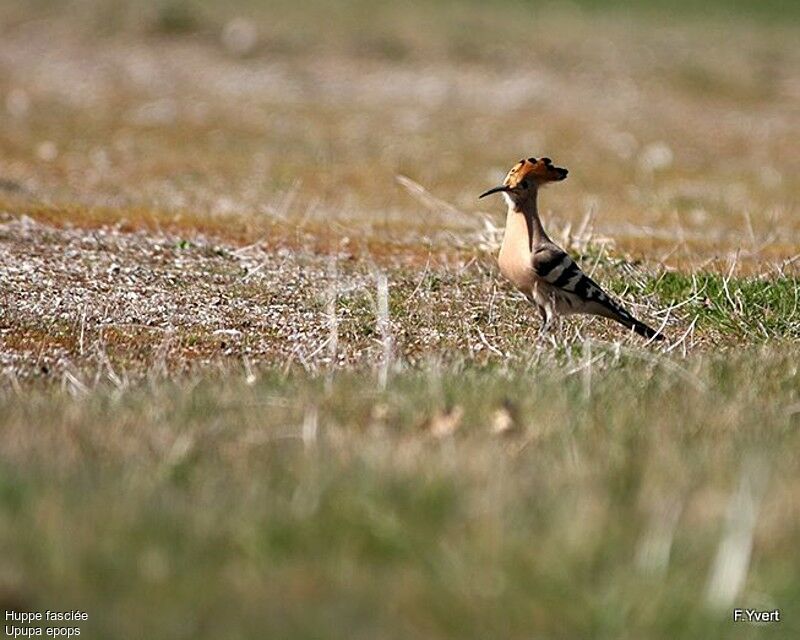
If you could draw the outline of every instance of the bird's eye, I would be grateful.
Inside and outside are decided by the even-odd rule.
[[[522,180],[520,183],[521,188],[526,189],[527,189],[528,185],[528,184],[527,180]]]

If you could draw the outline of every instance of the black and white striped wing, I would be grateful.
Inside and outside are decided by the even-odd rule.
[[[633,317],[615,300],[603,291],[601,287],[582,271],[573,259],[564,251],[555,247],[545,247],[536,251],[532,258],[532,266],[537,276],[555,288],[575,311],[606,316],[619,321],[633,321]]]
[[[571,257],[564,251],[555,247],[545,247],[534,252],[532,259],[532,267],[537,276],[560,291],[576,296],[578,300],[587,303],[592,301],[605,302],[611,298],[590,278],[585,274]]]

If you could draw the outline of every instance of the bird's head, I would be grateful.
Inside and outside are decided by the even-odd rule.
[[[554,166],[550,158],[545,157],[538,159],[531,157],[520,161],[511,168],[502,184],[483,193],[478,198],[482,198],[495,193],[503,193],[516,202],[521,202],[527,199],[530,195],[535,194],[539,187],[548,183],[562,181],[567,177],[568,169]]]

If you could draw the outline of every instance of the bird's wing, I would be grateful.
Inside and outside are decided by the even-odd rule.
[[[620,304],[603,290],[597,283],[587,276],[567,253],[554,245],[548,245],[535,250],[532,257],[532,267],[537,276],[552,286],[564,297],[575,312],[601,315],[627,324],[635,320]]]
[[[553,245],[548,245],[535,250],[532,256],[532,268],[537,276],[560,291],[575,295],[582,300],[588,301],[593,299],[602,300],[608,298],[607,294],[590,278],[586,276],[572,258],[563,250]]]

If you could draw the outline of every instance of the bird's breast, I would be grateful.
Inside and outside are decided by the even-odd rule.
[[[534,274],[531,263],[530,251],[525,251],[517,250],[504,244],[501,248],[498,258],[498,264],[502,275],[510,281],[517,288],[524,291],[529,292],[533,286],[534,282]]]

